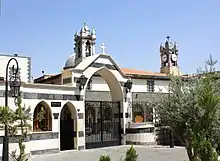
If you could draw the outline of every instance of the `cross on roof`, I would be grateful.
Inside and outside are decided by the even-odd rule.
[[[104,44],[104,43],[101,44],[102,54],[105,54],[105,48],[106,48]]]

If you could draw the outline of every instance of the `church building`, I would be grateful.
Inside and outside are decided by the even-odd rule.
[[[158,93],[167,94],[168,92],[169,78],[166,74],[171,74],[180,75],[178,64],[178,49],[176,44],[170,41],[169,37],[158,49],[161,63],[160,72],[153,72],[142,70],[138,70],[120,67],[113,58],[109,54],[105,52],[105,46],[101,43],[102,53],[96,53],[96,33],[94,29],[90,29],[85,23],[80,31],[75,33],[74,38],[74,49],[73,53],[66,61],[61,73],[50,75],[45,73],[39,78],[33,79],[31,73],[31,58],[16,54],[14,55],[0,54],[0,106],[4,106],[6,65],[9,59],[13,57],[17,59],[19,66],[19,75],[22,82],[21,89],[22,104],[27,107],[31,107],[31,118],[32,130],[26,140],[26,152],[31,155],[45,154],[58,152],[66,150],[80,150],[103,147],[130,144],[135,144],[146,145],[157,144],[157,135],[155,127],[157,120],[154,107],[148,105],[149,100],[158,97]],[[9,148],[9,152],[19,147],[14,139],[9,139],[10,143]],[[17,108],[13,98],[9,96],[9,107],[13,109]],[[3,129],[0,133],[0,151],[2,151],[2,142],[4,133]],[[43,119],[39,119],[39,111],[45,111]]]

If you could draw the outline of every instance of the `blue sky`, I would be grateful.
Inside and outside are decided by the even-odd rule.
[[[176,0],[115,0],[108,1],[94,0],[38,0],[33,1],[27,0],[1,0],[0,33],[0,53],[12,53],[16,52],[21,55],[30,56],[32,59],[32,72],[34,76],[40,76],[43,69],[47,73],[59,73],[73,49],[73,36],[76,30],[80,28],[85,20],[90,28],[95,27],[97,35],[97,42],[96,47],[98,53],[100,50],[100,45],[103,41],[106,46],[106,50],[121,67],[125,67],[155,71],[159,71],[160,67],[159,46],[162,41],[163,43],[168,35],[177,42],[179,49],[179,63],[182,72],[187,73],[195,72],[197,67],[203,66],[209,54],[213,55],[214,59],[220,60],[219,46],[220,46],[220,0],[193,0],[178,1]],[[220,67],[219,63],[216,67]]]

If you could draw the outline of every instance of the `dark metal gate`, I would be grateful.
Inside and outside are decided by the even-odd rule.
[[[87,149],[94,148],[111,146],[120,145],[121,143],[121,129],[120,108],[120,103],[118,102],[97,101],[86,101],[85,104],[85,114],[86,112],[85,121],[85,129],[86,137],[85,135],[86,143],[86,147]]]

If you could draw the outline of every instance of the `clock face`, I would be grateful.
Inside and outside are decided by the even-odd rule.
[[[171,59],[172,57],[172,61],[177,61],[177,58],[176,54],[172,54]]]
[[[162,57],[162,61],[165,62],[166,62],[168,58],[166,54],[165,53]]]

